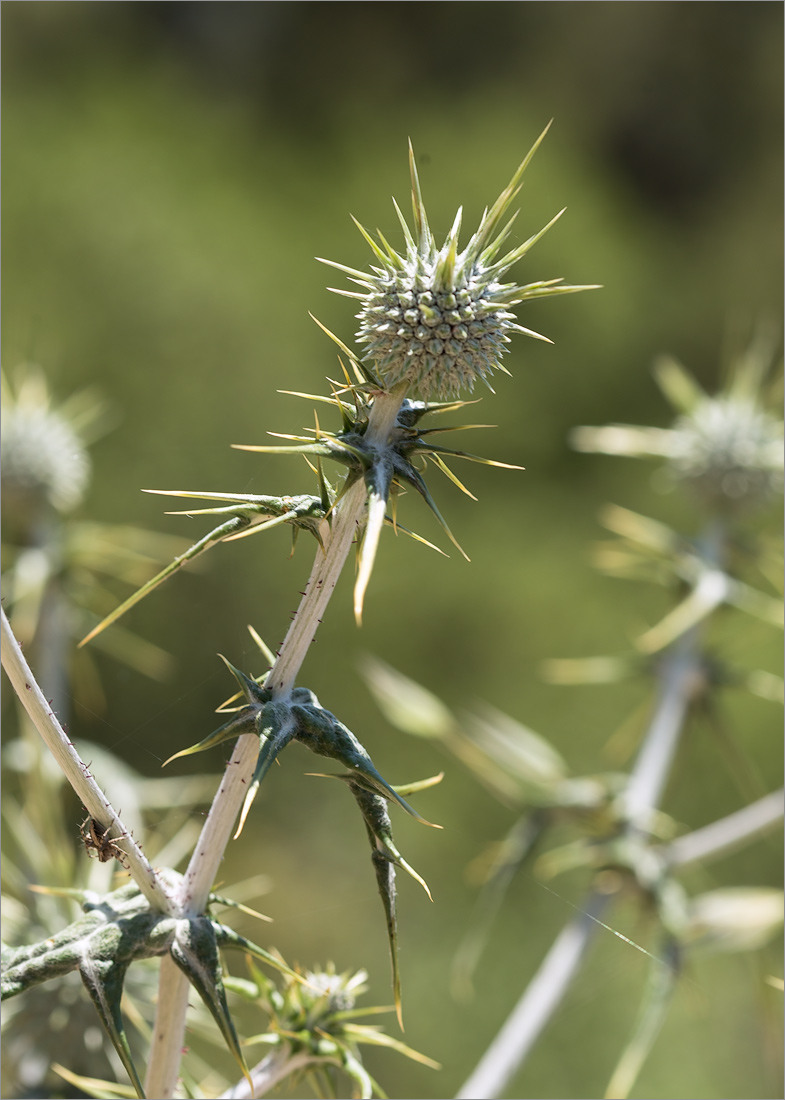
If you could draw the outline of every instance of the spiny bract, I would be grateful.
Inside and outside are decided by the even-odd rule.
[[[441,249],[437,248],[426,215],[411,144],[409,148],[415,234],[411,230],[393,199],[405,240],[404,254],[396,252],[378,229],[379,244],[356,222],[379,262],[368,274],[329,260],[322,261],[347,273],[352,281],[364,288],[362,292],[330,289],[363,302],[357,341],[368,346],[364,358],[387,387],[406,380],[422,397],[451,398],[465,388],[471,391],[478,378],[490,387],[489,378],[495,369],[504,370],[500,362],[510,340],[509,333],[518,332],[550,342],[543,336],[518,324],[509,308],[527,299],[589,288],[561,284],[560,278],[521,286],[500,281],[506,273],[556,221],[560,213],[535,235],[497,259],[517,214],[501,225],[510,205],[520,189],[523,173],[546,132],[546,128],[490,210],[486,209],[477,230],[460,253],[457,248],[462,215],[460,209]]]

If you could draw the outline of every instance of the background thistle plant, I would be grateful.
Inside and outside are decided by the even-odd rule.
[[[784,790],[773,787],[782,775],[760,777],[741,737],[729,735],[720,718],[722,688],[735,684],[756,692],[761,679],[770,685],[766,697],[782,702],[782,683],[719,658],[706,636],[713,614],[725,603],[781,628],[782,606],[779,597],[750,588],[740,577],[753,562],[766,577],[775,574],[766,544],[740,546],[741,518],[770,504],[782,470],[782,420],[764,407],[772,351],[758,343],[732,364],[724,391],[709,398],[686,371],[671,360],[658,368],[663,390],[683,412],[671,430],[617,426],[577,429],[572,436],[579,450],[669,457],[680,481],[701,500],[705,528],[698,536],[679,534],[659,522],[616,508],[608,525],[622,537],[613,572],[666,583],[676,594],[676,607],[635,641],[638,654],[549,662],[545,674],[558,683],[611,683],[645,674],[655,680],[655,695],[642,735],[629,777],[615,771],[572,778],[562,757],[548,741],[496,710],[460,719],[418,685],[376,661],[365,664],[367,681],[384,713],[400,729],[444,742],[503,802],[525,808],[489,859],[472,927],[456,959],[456,988],[466,996],[494,920],[514,877],[530,864],[550,834],[569,822],[573,839],[537,855],[533,873],[546,882],[566,872],[587,871],[591,888],[576,917],[558,937],[507,1020],[458,1095],[465,1097],[504,1095],[577,972],[593,933],[600,927],[614,933],[606,914],[610,900],[632,895],[657,926],[653,942],[626,941],[648,956],[650,971],[636,1023],[607,1086],[606,1097],[628,1097],[654,1046],[680,980],[701,944],[715,953],[762,949],[777,933],[783,921],[782,888],[746,886],[704,892],[691,899],[677,876],[680,868],[750,843],[782,823]],[[696,821],[680,824],[660,810],[684,728],[701,711],[711,717],[719,763],[728,768],[742,796],[752,799],[748,807],[701,829]],[[641,661],[639,654],[658,654],[657,664]]]

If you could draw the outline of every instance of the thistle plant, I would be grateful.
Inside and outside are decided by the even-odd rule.
[[[622,425],[575,429],[571,439],[578,450],[667,460],[659,480],[686,493],[703,526],[695,533],[680,532],[656,520],[616,506],[604,509],[602,520],[617,538],[599,549],[597,564],[612,575],[666,585],[674,597],[671,611],[636,639],[633,650],[600,657],[548,661],[544,676],[555,684],[609,684],[643,676],[653,682],[653,697],[647,722],[625,723],[626,736],[642,725],[636,759],[629,773],[614,769],[576,777],[552,742],[494,709],[459,717],[429,691],[376,659],[365,664],[366,681],[385,715],[400,730],[438,740],[462,760],[500,801],[518,811],[508,833],[495,848],[477,903],[474,922],[455,961],[455,991],[467,996],[491,925],[517,872],[532,865],[541,880],[581,869],[592,884],[577,918],[563,929],[491,1045],[459,1092],[459,1097],[503,1096],[577,973],[593,934],[606,923],[612,901],[633,897],[644,915],[654,915],[657,930],[644,950],[651,966],[639,1013],[608,1086],[606,1097],[627,1097],[653,1047],[679,979],[699,951],[750,951],[762,947],[776,934],[783,920],[782,891],[771,887],[728,887],[690,896],[680,880],[680,871],[756,841],[783,818],[783,792],[774,779],[762,782],[740,739],[730,737],[720,719],[723,693],[734,686],[781,704],[782,680],[767,670],[738,667],[717,651],[712,631],[719,612],[750,615],[770,628],[782,626],[779,555],[762,525],[782,493],[783,419],[774,409],[779,381],[769,381],[772,347],[761,337],[733,361],[725,388],[712,397],[673,358],[659,361],[654,376],[678,413],[671,429]],[[714,729],[718,764],[727,768],[747,805],[710,824],[688,823],[687,832],[661,807],[682,733],[696,714],[708,716]],[[565,844],[547,846],[554,828],[568,825],[574,837]]]
[[[81,798],[101,844],[115,843],[134,882],[98,898],[82,897],[85,914],[45,944],[16,946],[8,957],[5,995],[13,995],[75,967],[80,970],[138,1096],[172,1097],[177,1087],[190,982],[197,988],[242,1069],[251,1096],[305,1065],[342,1065],[364,1097],[377,1088],[360,1064],[357,1043],[386,1040],[344,1020],[318,971],[299,973],[270,951],[241,938],[212,916],[213,884],[228,841],[240,836],[259,788],[277,757],[293,739],[347,769],[337,775],[348,787],[362,815],[385,916],[392,965],[395,1008],[401,1023],[401,982],[398,968],[395,870],[400,867],[428,889],[394,844],[388,802],[430,825],[405,799],[440,778],[395,786],[380,774],[358,737],[299,681],[300,669],[354,543],[359,545],[353,609],[359,624],[384,524],[412,535],[397,519],[397,497],[409,487],[422,496],[452,543],[457,545],[422,474],[425,459],[460,485],[447,460],[461,458],[497,466],[507,465],[433,442],[432,435],[456,428],[428,427],[426,417],[447,415],[463,407],[458,395],[480,381],[490,387],[512,332],[547,339],[519,325],[511,309],[526,300],[588,289],[552,279],[522,284],[502,281],[556,219],[522,243],[505,250],[516,216],[509,211],[542,134],[462,250],[459,245],[460,212],[440,249],[429,226],[412,150],[410,154],[413,223],[410,227],[396,205],[404,242],[398,253],[379,232],[376,239],[357,223],[374,254],[370,273],[333,264],[363,289],[338,292],[360,300],[357,354],[330,332],[341,353],[339,379],[330,381],[330,395],[310,397],[338,417],[337,428],[323,428],[317,414],[313,433],[276,446],[240,444],[242,450],[305,455],[317,479],[313,495],[255,495],[199,490],[151,490],[208,505],[185,514],[211,516],[216,525],[92,629],[80,644],[111,634],[119,618],[176,571],[214,545],[288,524],[295,539],[304,531],[316,540],[315,560],[300,606],[277,655],[254,633],[269,668],[261,674],[225,663],[240,692],[219,707],[228,720],[199,742],[176,753],[172,760],[234,739],[236,745],[184,874],[151,866],[121,818],[74,751],[4,621],[3,660],[14,687]],[[289,984],[279,996],[253,971],[257,999],[266,1000],[273,1033],[280,1038],[273,1074],[247,1066],[229,1011],[219,949],[234,945],[282,973]],[[125,1043],[119,1000],[129,963],[150,956],[161,957],[159,991],[144,1087]],[[300,1015],[312,1020],[316,1009],[304,1007],[316,987],[323,1022],[302,1025]],[[328,459],[338,465],[338,477],[324,470]]]
[[[132,526],[101,523],[85,518],[92,464],[89,447],[111,427],[112,410],[107,401],[91,388],[77,392],[59,404],[54,398],[43,370],[28,363],[2,379],[2,416],[3,588],[4,604],[15,634],[35,666],[38,678],[62,717],[66,717],[67,694],[75,694],[92,709],[103,712],[105,706],[100,677],[89,650],[77,650],[73,643],[112,607],[114,598],[106,583],[109,578],[135,589],[169,558],[188,545],[184,540]],[[145,675],[164,680],[172,666],[168,655],[150,641],[120,627],[98,641],[104,653]]]

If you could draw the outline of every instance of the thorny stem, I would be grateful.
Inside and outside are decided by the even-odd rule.
[[[565,927],[555,941],[506,1022],[458,1094],[460,1100],[481,1097],[491,1100],[500,1095],[520,1068],[566,993],[584,958],[598,925],[597,917],[609,898],[594,890],[583,902],[581,914]],[[660,671],[658,702],[620,803],[628,832],[646,832],[653,812],[658,806],[669,775],[683,726],[700,674],[699,629],[693,628],[685,633],[664,661]],[[716,566],[721,561],[725,532],[718,522],[708,529],[701,546],[704,562]]]
[[[14,635],[4,611],[0,611],[2,665],[15,691],[31,720],[54,757],[63,773],[92,817],[103,825],[110,824],[113,838],[121,840],[129,873],[154,909],[170,914],[174,913],[175,905],[160,877],[149,863],[72,744],[42,692],[30,668]]]
[[[351,487],[335,508],[331,528],[324,531],[324,550],[318,548],[311,577],[294,619],[267,680],[278,697],[285,697],[291,689],[331,597],[356,535],[361,528],[366,504],[366,489],[361,479]],[[258,739],[251,734],[239,739],[186,872],[183,890],[183,908],[189,914],[202,913],[238,813],[244,800],[258,747]],[[402,386],[390,393],[380,393],[373,402],[366,439],[370,443],[386,439],[395,423],[405,392]]]
[[[361,478],[345,494],[334,509],[331,526],[324,525],[322,533],[324,549],[319,548],[305,593],[267,680],[278,696],[286,696],[291,690],[351,550],[352,542],[362,527],[366,505],[366,488]],[[252,734],[240,737],[224,774],[184,877],[180,902],[183,916],[202,913],[246,794],[258,752],[258,738]],[[166,1001],[160,996],[150,1056],[151,1068],[162,1058],[170,1066],[174,1061],[173,1050],[179,1063],[187,999],[177,987],[187,988],[186,978],[179,973],[168,976],[167,981],[172,987]],[[365,441],[370,444],[386,442],[395,423],[405,395],[405,385],[399,385],[389,393],[377,393],[372,406]],[[175,1082],[170,1074],[166,1081],[161,1080],[154,1095],[161,1100],[171,1097]]]

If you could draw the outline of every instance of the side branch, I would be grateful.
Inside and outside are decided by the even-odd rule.
[[[130,874],[146,898],[155,909],[171,914],[175,913],[175,902],[169,895],[160,877],[149,863],[72,744],[42,692],[24,656],[4,611],[0,611],[1,621],[1,649],[2,665],[27,714],[90,815],[101,824],[109,824],[116,839],[122,839]]]
[[[498,1097],[521,1066],[567,991],[580,966],[597,926],[597,922],[608,900],[606,895],[594,891],[585,902],[585,910],[565,927],[555,941],[509,1017],[469,1078],[457,1094],[457,1100],[475,1100],[479,1097]]]
[[[683,867],[712,858],[720,857],[754,840],[777,825],[782,819],[785,808],[784,793],[782,788],[764,796],[753,803],[731,814],[675,840],[664,851],[669,864],[674,867]]]

